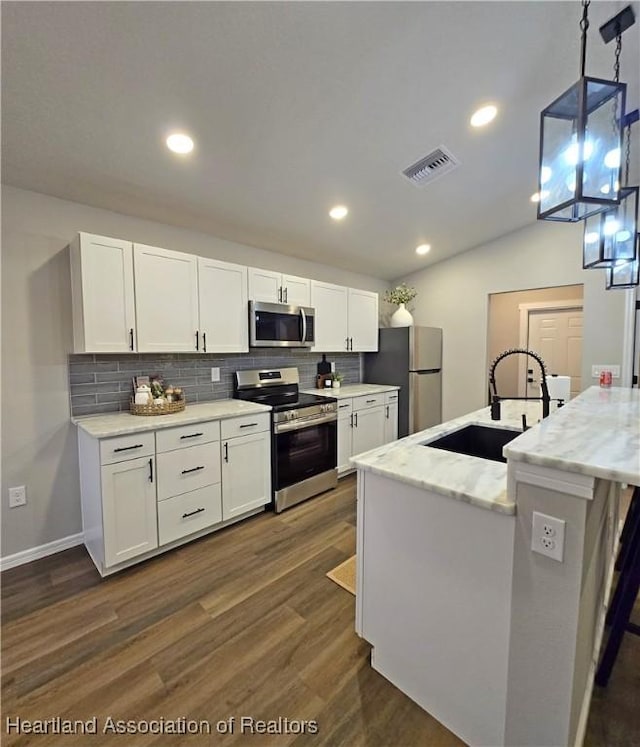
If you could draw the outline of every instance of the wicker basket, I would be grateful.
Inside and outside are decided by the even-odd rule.
[[[135,400],[131,399],[130,404],[130,413],[133,415],[152,416],[173,414],[183,411],[185,408],[186,401],[184,397],[182,400],[171,402],[166,402],[162,404],[157,404],[153,402],[149,404],[135,404]]]

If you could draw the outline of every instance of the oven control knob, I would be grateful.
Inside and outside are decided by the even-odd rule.
[[[326,413],[327,409],[327,405],[320,405],[320,412],[322,413]]]

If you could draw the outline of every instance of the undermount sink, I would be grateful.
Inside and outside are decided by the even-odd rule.
[[[521,435],[521,431],[511,429],[497,428],[479,425],[468,425],[456,431],[422,445],[430,447],[506,463],[506,459],[502,455],[502,450],[504,446],[519,435]]]

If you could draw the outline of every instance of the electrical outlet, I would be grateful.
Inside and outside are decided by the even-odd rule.
[[[335,361],[331,361],[330,366],[331,364],[331,373],[335,373]]]
[[[18,507],[27,504],[26,491],[26,486],[19,486],[17,487],[9,488],[9,507],[12,508]]]
[[[596,364],[592,366],[592,378],[599,378],[601,371],[606,370],[611,371],[613,379],[620,379],[620,366],[612,364]]]
[[[536,552],[563,563],[565,527],[566,521],[538,512],[533,512],[532,531],[531,549]]]
[[[211,370],[211,381],[214,382],[220,382],[220,368],[218,367],[212,367]]]

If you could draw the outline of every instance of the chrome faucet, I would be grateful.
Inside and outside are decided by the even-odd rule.
[[[531,357],[539,363],[541,374],[541,385],[542,397],[509,397],[503,399],[528,400],[542,400],[542,418],[547,417],[550,412],[550,397],[546,377],[546,371],[544,362],[540,356],[533,351],[522,348],[514,348],[505,351],[497,356],[492,363],[489,372],[489,404],[492,408],[491,416],[495,421],[500,419],[500,398],[497,393],[495,371],[498,363],[508,356],[516,354],[523,354]]]

